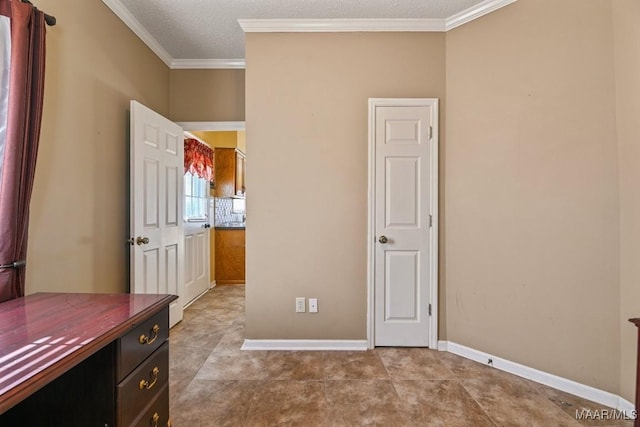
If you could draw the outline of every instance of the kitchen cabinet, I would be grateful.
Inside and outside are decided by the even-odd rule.
[[[243,197],[245,193],[245,154],[234,148],[215,148],[215,184],[214,197]]]
[[[114,427],[141,426],[169,426],[169,316],[169,304],[178,297],[168,295],[120,294],[71,294],[39,293],[0,304],[0,324],[5,325],[0,331],[0,426],[56,426],[75,427],[98,426]]]
[[[224,228],[226,229],[215,228],[215,276],[216,284],[220,285],[241,284],[245,284],[245,229]]]

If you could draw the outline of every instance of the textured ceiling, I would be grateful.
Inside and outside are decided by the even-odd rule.
[[[129,12],[173,59],[244,59],[244,35],[237,19],[354,19],[363,18],[388,19],[395,18],[444,19],[482,2],[482,0],[178,0],[115,0]]]

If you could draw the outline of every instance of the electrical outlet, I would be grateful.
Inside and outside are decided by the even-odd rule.
[[[296,300],[296,312],[299,313],[304,313],[306,310],[306,306],[305,297],[297,297]]]
[[[318,311],[318,300],[315,298],[309,298],[309,312],[312,313],[317,313]]]

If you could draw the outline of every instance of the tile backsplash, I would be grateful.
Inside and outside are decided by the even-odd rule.
[[[214,198],[214,224],[217,225],[224,223],[233,222],[243,222],[244,212],[240,213],[232,212],[233,208],[233,199],[229,198]]]

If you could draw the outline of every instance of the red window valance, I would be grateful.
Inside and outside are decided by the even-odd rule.
[[[195,139],[187,138],[184,142],[184,165],[185,173],[190,172],[210,182],[213,181],[213,159],[214,153],[212,149],[204,144],[201,143]]]

